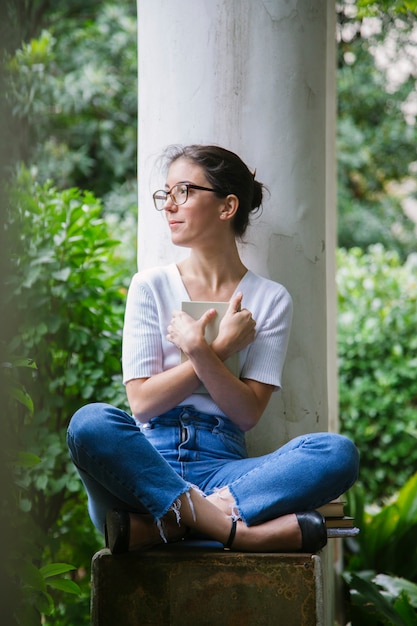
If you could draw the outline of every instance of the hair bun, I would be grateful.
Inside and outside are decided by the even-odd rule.
[[[252,200],[251,204],[252,210],[259,208],[262,203],[263,197],[263,184],[258,181],[254,179],[253,184],[253,191]]]

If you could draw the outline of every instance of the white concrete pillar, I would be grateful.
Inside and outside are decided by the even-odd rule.
[[[297,434],[328,429],[330,414],[335,421],[336,412],[334,388],[328,389],[328,378],[335,385],[334,321],[327,325],[327,310],[335,314],[334,260],[335,242],[335,153],[334,149],[335,69],[334,2],[327,0],[138,0],[139,50],[139,160],[139,268],[163,264],[182,257],[184,251],[173,248],[163,217],[153,209],[151,193],[166,182],[154,163],[164,147],[172,143],[215,143],[237,152],[271,190],[262,215],[255,221],[242,248],[243,261],[252,269],[284,284],[293,295],[295,310],[293,328],[284,375],[284,390],[274,396],[261,423],[249,435],[250,450],[254,453],[267,452]]]

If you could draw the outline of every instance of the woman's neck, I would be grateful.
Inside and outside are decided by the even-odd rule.
[[[178,264],[178,268],[191,300],[222,301],[229,301],[239,283],[247,271],[241,260],[236,247],[226,254],[202,254],[193,250],[188,258]]]

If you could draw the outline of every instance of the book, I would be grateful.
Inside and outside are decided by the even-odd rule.
[[[317,511],[321,513],[325,517],[335,517],[342,518],[344,515],[344,510],[346,501],[338,499],[336,499],[318,508],[317,507]]]
[[[216,309],[217,314],[207,325],[205,331],[205,337],[208,343],[212,343],[217,336],[219,331],[219,325],[229,306],[228,302],[193,301],[183,301],[181,304],[182,310],[196,320],[200,318],[208,309],[212,308]],[[240,365],[239,354],[235,353],[224,362],[225,365],[234,376],[239,377],[240,371]],[[203,385],[202,385],[193,393],[209,393]],[[186,361],[188,357],[181,351],[181,362]]]
[[[354,517],[345,516],[340,518],[334,517],[329,517],[325,518],[325,523],[327,528],[352,528],[354,525]]]
[[[352,537],[358,535],[361,530],[357,527],[353,527],[351,528],[327,528],[327,534],[328,538],[341,538]]]

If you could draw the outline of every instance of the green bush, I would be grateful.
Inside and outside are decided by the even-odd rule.
[[[415,23],[410,0],[375,2],[371,0],[346,1],[336,3],[338,38],[337,104],[338,228],[338,245],[349,249],[356,246],[365,249],[372,244],[381,243],[388,249],[397,250],[403,259],[415,249],[415,224],[403,209],[403,191],[413,179],[412,168],[417,140],[417,125],[407,117],[405,105],[415,90],[415,79],[412,71],[401,73],[401,80],[392,81],[390,73],[376,61],[375,51],[391,49],[391,54],[398,59],[410,53],[410,33]],[[367,11],[379,17],[374,20],[381,26],[371,33],[362,20]]]
[[[33,181],[29,172],[22,170],[12,191],[6,224],[9,246],[9,269],[3,289],[1,317],[9,320],[10,334],[2,348],[6,354],[30,356],[36,363],[37,370],[28,369],[21,381],[33,401],[33,415],[29,420],[25,412],[20,412],[15,426],[19,449],[40,459],[39,463],[23,468],[18,478],[21,491],[19,504],[21,512],[31,517],[34,525],[34,540],[42,563],[60,562],[73,563],[78,567],[72,577],[82,588],[81,605],[76,597],[71,604],[65,597],[65,608],[57,590],[52,623],[45,618],[45,624],[88,624],[89,582],[88,573],[92,552],[103,543],[87,517],[86,498],[81,483],[69,458],[65,438],[67,425],[72,414],[81,406],[91,401],[107,401],[126,408],[126,397],[121,381],[121,336],[127,279],[131,273],[117,255],[117,242],[111,238],[107,224],[101,216],[102,204],[91,194],[74,188],[58,192],[49,183],[41,187]]]
[[[58,188],[63,189],[74,186],[91,190],[102,199],[110,191],[123,193],[123,185],[128,181],[133,185],[136,180],[137,121],[137,29],[136,4],[130,0],[120,0],[116,3],[89,0],[82,2],[42,2],[36,11],[28,12],[26,18],[29,22],[37,17],[36,36],[25,41],[7,60],[6,97],[11,104],[14,118],[19,121],[20,142],[13,142],[11,146],[17,161],[23,160],[37,168],[37,179],[41,181],[52,179]]]
[[[44,563],[42,546],[38,540],[37,528],[31,516],[23,514],[21,504],[24,491],[21,479],[28,470],[42,462],[38,456],[30,452],[20,450],[18,445],[19,429],[24,428],[33,419],[34,409],[32,400],[19,379],[18,372],[23,368],[37,369],[32,359],[14,358],[0,363],[0,386],[2,393],[2,406],[8,419],[2,419],[2,459],[4,464],[2,477],[7,471],[8,489],[6,493],[3,489],[0,516],[3,540],[6,536],[8,543],[2,547],[2,557],[0,570],[2,574],[2,590],[4,590],[4,581],[7,581],[7,594],[2,599],[2,618],[10,626],[38,626],[44,616],[53,614],[55,608],[51,590],[56,589],[62,592],[80,595],[81,591],[79,586],[67,577],[67,573],[76,570],[74,566],[63,563]]]
[[[417,420],[417,256],[412,254],[404,265],[396,253],[385,251],[382,246],[374,246],[366,253],[359,249],[338,250],[338,275],[339,308],[338,325],[340,405],[340,430],[355,441],[361,452],[360,482],[364,485],[368,502],[380,501],[397,491],[415,471],[417,464],[416,426]]]
[[[415,556],[417,552],[417,472],[407,482],[389,504],[381,508],[365,506],[364,491],[356,486],[349,492],[349,511],[354,517],[361,531],[355,538],[346,542],[345,558],[347,563],[344,578],[350,588],[351,603],[350,612],[352,626],[388,625],[409,626],[417,626],[417,562]]]
[[[381,507],[375,506],[366,506],[365,501],[364,490],[356,486],[348,493],[349,512],[354,518],[361,531],[354,539],[349,540],[347,554],[349,555],[348,566],[349,571],[372,571],[377,574],[384,573],[410,580],[417,584],[417,560],[409,557],[417,555],[417,473],[414,473],[411,477],[395,495],[388,504]]]

